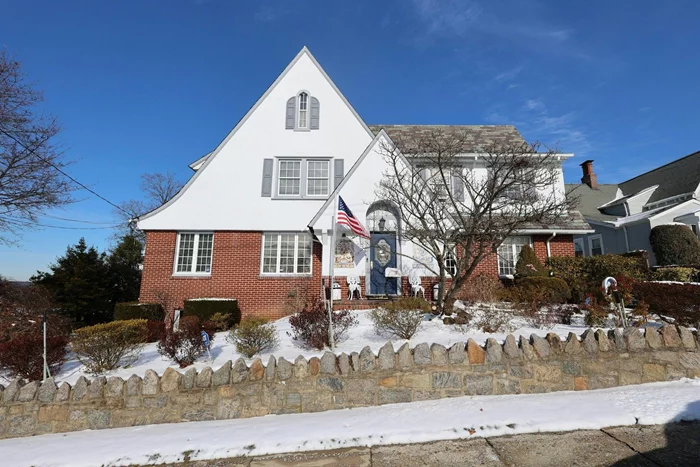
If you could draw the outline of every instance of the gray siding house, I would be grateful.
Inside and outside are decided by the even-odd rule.
[[[700,151],[699,151],[618,184],[598,184],[591,159],[581,164],[583,175],[580,184],[566,184],[567,196],[578,203],[578,209],[596,233],[574,236],[575,251],[577,255],[589,256],[610,253],[622,253],[640,250],[648,250],[652,266],[656,263],[649,241],[649,236],[652,228],[659,225],[678,223],[686,225],[697,235],[700,231]]]

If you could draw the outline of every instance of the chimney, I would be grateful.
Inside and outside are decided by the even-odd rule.
[[[586,184],[592,189],[598,189],[597,177],[593,170],[593,160],[585,160],[581,165],[583,172],[583,177],[581,178],[581,182]]]

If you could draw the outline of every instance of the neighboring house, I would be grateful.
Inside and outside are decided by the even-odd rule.
[[[574,241],[577,255],[589,256],[610,253],[622,253],[640,250],[649,251],[651,265],[656,264],[649,240],[651,229],[659,225],[674,223],[685,224],[697,235],[700,230],[700,155],[699,151],[618,184],[598,184],[591,159],[582,163],[583,173],[581,184],[566,184],[567,196],[578,199],[578,209],[596,232],[589,234],[575,236]]]
[[[393,134],[424,131],[429,127],[417,125],[385,125],[367,126],[310,53],[305,47],[214,150],[190,165],[196,173],[171,201],[138,219],[138,227],[147,234],[140,301],[166,300],[169,308],[180,308],[184,299],[200,297],[237,298],[242,312],[275,318],[283,314],[285,302],[302,294],[319,297],[328,279],[330,260],[334,261],[337,281],[342,287],[342,296],[347,297],[347,276],[358,276],[365,296],[407,293],[407,274],[420,268],[409,257],[425,262],[435,261],[401,237],[401,224],[393,207],[375,198],[375,187],[386,167],[379,145],[390,144]],[[535,225],[506,240],[501,249],[484,260],[477,272],[505,276],[512,275],[521,247],[529,243],[543,261],[549,255],[574,255],[572,234],[591,231],[579,213],[571,212],[566,222],[559,225]],[[481,148],[496,143],[523,143],[520,133],[513,126],[444,126],[445,131],[467,131],[471,137],[470,146],[464,148],[465,161],[469,161],[470,170],[485,170],[477,159]],[[372,235],[372,243],[350,236],[339,237],[335,254],[329,255],[331,219],[336,208],[331,200],[339,194]],[[561,162],[553,169],[559,178],[553,192],[565,197]],[[436,280],[420,269],[428,297]],[[402,278],[387,278],[382,273],[388,266],[400,270]],[[559,161],[572,156],[562,154]]]

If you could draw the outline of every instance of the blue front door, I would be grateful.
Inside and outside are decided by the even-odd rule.
[[[385,270],[388,268],[396,268],[397,264],[396,251],[396,233],[371,233],[370,259],[371,263],[370,280],[370,293],[380,295],[396,295],[398,291],[398,278],[393,277],[389,278],[385,277]]]

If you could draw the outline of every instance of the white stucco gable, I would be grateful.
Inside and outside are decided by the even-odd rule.
[[[163,206],[139,218],[138,227],[143,230],[186,230],[209,231],[217,230],[302,231],[327,198],[323,196],[312,199],[303,197],[280,199],[276,194],[279,160],[292,158],[300,160],[323,159],[330,161],[330,191],[334,186],[334,161],[341,159],[346,173],[356,162],[374,136],[305,46],[294,59],[212,153],[195,162],[195,174],[175,197]],[[310,131],[299,131],[285,128],[286,102],[303,91],[320,103],[319,127]],[[274,161],[272,196],[262,196],[263,165],[266,158]]]

